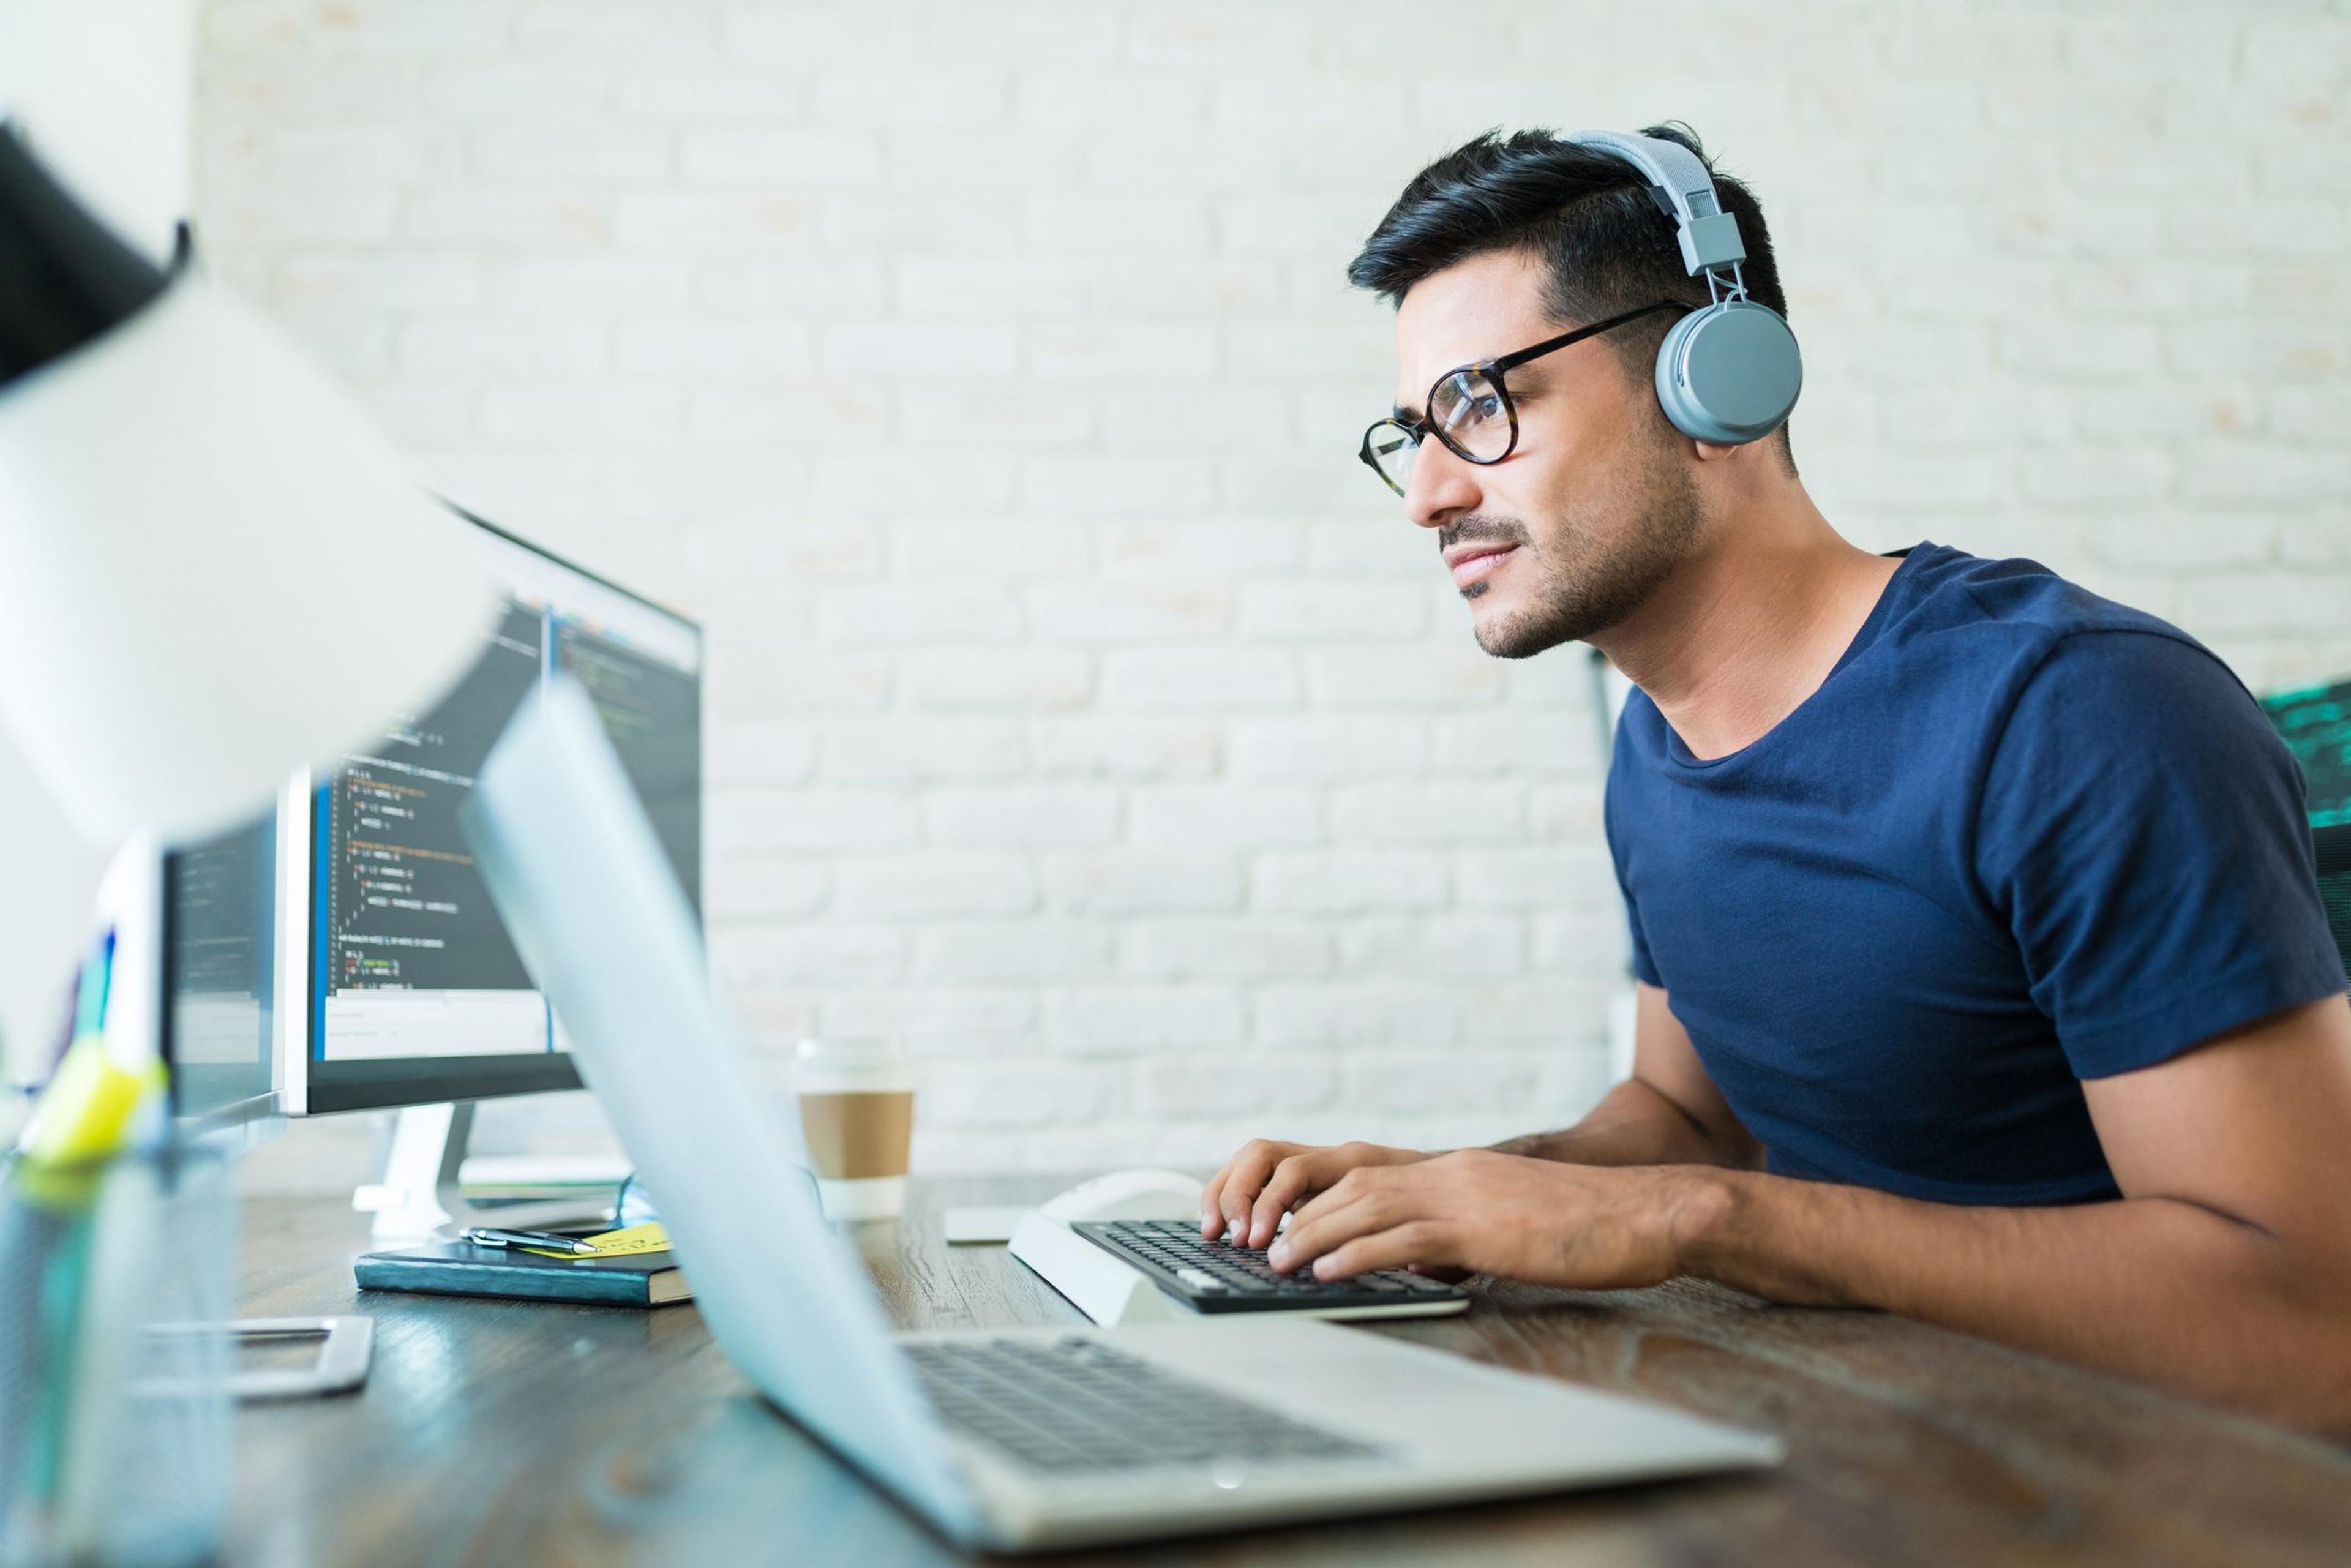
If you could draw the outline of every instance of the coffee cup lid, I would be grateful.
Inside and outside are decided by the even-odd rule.
[[[899,1065],[906,1061],[907,1052],[898,1040],[884,1039],[852,1039],[803,1037],[798,1042],[796,1055],[799,1062],[852,1067],[872,1067]]]

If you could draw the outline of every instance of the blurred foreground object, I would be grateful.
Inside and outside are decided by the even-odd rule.
[[[0,706],[33,765],[87,837],[109,845],[141,829],[171,842],[220,828],[264,805],[282,775],[356,738],[352,726],[409,711],[455,680],[492,607],[459,519],[417,486],[350,398],[250,313],[207,286],[184,257],[166,273],[124,245],[47,173],[15,127],[0,125]],[[358,636],[352,612],[362,582],[372,614]]]

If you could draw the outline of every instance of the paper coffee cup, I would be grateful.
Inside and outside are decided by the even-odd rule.
[[[827,1218],[837,1221],[893,1218],[903,1210],[910,1148],[914,1086],[911,1060],[895,1040],[807,1039],[799,1040],[796,1056],[796,1084],[803,1134]]]

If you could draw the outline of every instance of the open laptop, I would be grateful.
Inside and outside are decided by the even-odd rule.
[[[959,1545],[1026,1551],[1492,1498],[1775,1463],[1779,1443],[1672,1411],[1330,1324],[1269,1314],[1134,1327],[890,1333],[862,1266],[824,1222],[792,1128],[773,1115],[710,988],[689,910],[583,692],[558,682],[519,716],[484,768],[464,819],[484,877],[525,960],[564,1022],[580,1063],[653,1191],[714,1337],[763,1396]]]

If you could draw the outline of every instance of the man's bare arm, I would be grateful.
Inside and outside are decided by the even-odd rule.
[[[1604,1169],[1468,1151],[1404,1167],[1352,1172],[1297,1213],[1274,1258],[1333,1278],[1412,1260],[1588,1289],[1648,1284],[1681,1272],[1702,1274],[1784,1301],[1876,1306],[2337,1433],[2351,1433],[2351,1008],[2339,997],[2263,1019],[2157,1066],[2085,1084],[2090,1108],[2123,1198],[2051,1209],[1973,1208],[1921,1202],[1860,1188],[1689,1166]]]
[[[1614,1087],[1580,1122],[1566,1129],[1521,1136],[1491,1145],[1496,1152],[1553,1161],[1602,1166],[1696,1164],[1750,1169],[1760,1165],[1762,1150],[1732,1112],[1705,1070],[1686,1030],[1670,1010],[1666,991],[1641,982],[1637,984],[1635,1075]]]
[[[1777,1299],[1873,1305],[2185,1389],[2304,1424],[2351,1431],[2351,1011],[2340,998],[2265,1020],[2155,1067],[2085,1083],[2085,1095],[2124,1201],[2051,1209],[1972,1209],[1915,1202],[1856,1188],[1738,1176],[1693,1237],[1688,1260],[1696,1270]]]
[[[1747,1168],[1760,1163],[1761,1150],[1723,1102],[1660,988],[1639,986],[1635,1078],[1615,1087],[1573,1128],[1518,1137],[1494,1147],[1502,1152],[1544,1160],[1613,1166],[1693,1163]],[[1357,1143],[1320,1146],[1259,1138],[1240,1147],[1209,1180],[1203,1193],[1202,1230],[1206,1238],[1231,1234],[1247,1245],[1264,1246],[1271,1239],[1282,1215],[1357,1168],[1410,1164],[1432,1157],[1431,1152]]]

